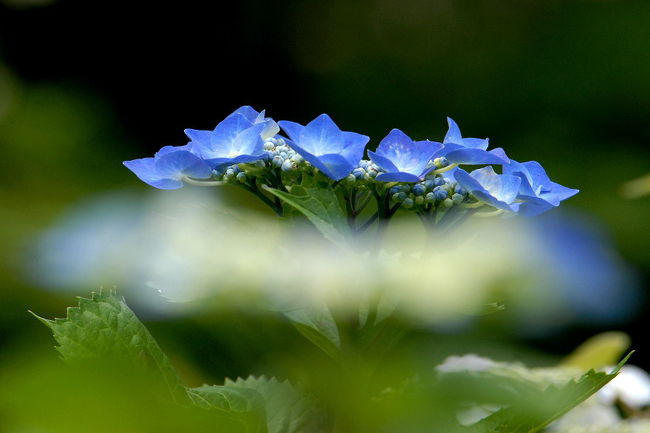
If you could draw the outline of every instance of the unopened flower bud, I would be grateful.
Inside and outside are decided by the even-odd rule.
[[[424,184],[419,183],[415,185],[414,185],[412,189],[413,194],[417,195],[415,196],[420,196],[424,194],[426,192],[426,188]]]
[[[284,161],[280,156],[275,156],[272,161],[272,164],[276,167],[281,167]]]

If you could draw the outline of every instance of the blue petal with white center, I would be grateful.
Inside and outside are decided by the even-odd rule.
[[[385,172],[377,175],[376,179],[380,181],[389,182],[418,182],[422,180],[426,174],[435,168],[428,164],[435,154],[442,149],[442,144],[426,140],[418,141],[414,141],[399,129],[393,129],[380,143],[375,152],[368,151],[368,154],[372,161]]]
[[[177,189],[183,187],[183,179],[187,177],[199,179],[205,179],[212,176],[212,171],[208,164],[197,156],[187,150],[187,146],[176,147],[170,146],[166,146],[159,151],[154,157],[138,159],[123,162],[123,164],[139,178],[146,183],[154,187],[161,189]]]
[[[365,147],[369,140],[367,136],[352,132],[342,131],[327,114],[322,114],[305,126],[289,121],[283,121],[277,122],[291,139],[287,144],[311,164],[333,180],[339,180],[349,175],[362,159]]]
[[[263,146],[264,140],[272,137],[280,131],[276,122],[265,116],[265,111],[259,112],[248,106],[243,106],[236,110],[216,126],[213,131],[205,130],[186,129],[185,133],[190,139],[191,151],[203,159],[213,168],[219,168],[229,165],[256,161],[264,158],[265,154]]]
[[[489,139],[469,138],[463,138],[461,134],[460,129],[454,120],[448,117],[448,131],[443,141],[443,148],[434,157],[446,157],[451,163],[472,165],[485,164],[506,164],[510,161],[502,148],[498,148],[488,151]]]
[[[491,166],[487,166],[473,171],[469,173],[462,169],[458,169],[453,172],[456,180],[461,187],[468,191],[478,199],[496,208],[517,213],[520,204],[515,202],[518,194],[522,179],[517,176],[505,174],[501,175],[497,174]]]
[[[571,197],[578,193],[580,190],[565,187],[550,180],[543,167],[537,161],[530,161],[522,163],[511,161],[511,163],[504,166],[504,173],[507,174],[517,176],[521,179],[521,184],[517,198],[522,202],[520,206],[519,213],[529,216],[533,216],[538,215],[551,209],[558,206],[562,201]]]

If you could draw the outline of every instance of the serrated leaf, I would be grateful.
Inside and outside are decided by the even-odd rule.
[[[304,182],[302,185],[293,186],[290,193],[266,186],[263,186],[263,188],[283,201],[298,210],[307,217],[322,234],[326,238],[335,244],[343,246],[347,245],[346,238],[348,234],[347,215],[342,207],[336,194],[332,188],[327,184],[322,185]]]
[[[147,329],[127,306],[122,297],[118,297],[113,291],[100,291],[100,293],[93,293],[91,299],[79,298],[79,307],[68,307],[66,318],[44,319],[34,314],[39,320],[51,329],[58,344],[56,348],[65,360],[72,364],[93,359],[98,359],[104,362],[116,361],[125,362],[147,368],[164,383],[174,401],[186,400],[185,389],[181,383],[176,371]]]
[[[266,402],[260,393],[254,389],[232,385],[216,386],[205,385],[197,388],[188,388],[187,392],[190,398],[195,405],[204,409],[213,410],[219,412],[223,412],[225,416],[233,417],[232,415],[243,424],[248,432],[255,433],[267,433],[266,421]]]
[[[297,308],[282,312],[300,333],[329,356],[335,359],[339,357],[341,341],[338,329],[334,319],[329,310],[325,305],[316,306],[312,306]]]
[[[254,390],[263,397],[265,402],[266,424],[269,433],[309,433],[322,431],[326,422],[324,413],[316,403],[314,399],[308,396],[296,388],[287,381],[281,382],[274,378],[258,377],[251,376],[246,379],[239,378],[234,381],[227,379],[224,386],[242,388]]]
[[[630,357],[630,353],[609,373],[590,370],[577,380],[571,380],[565,385],[560,387],[553,385],[540,392],[532,392],[527,395],[521,395],[517,401],[509,406],[495,412],[471,427],[471,432],[480,432],[536,433],[591,396],[613,379]]]

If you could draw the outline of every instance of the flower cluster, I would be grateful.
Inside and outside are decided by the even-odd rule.
[[[165,146],[153,157],[127,161],[123,164],[146,183],[160,189],[177,189],[185,184],[216,185],[227,183],[242,184],[262,198],[266,196],[258,189],[259,183],[287,191],[305,175],[315,175],[319,172],[331,180],[331,187],[367,189],[378,195],[384,194],[393,207],[412,208],[421,213],[432,213],[437,209],[444,210],[456,205],[468,208],[491,208],[499,213],[517,213],[525,215],[536,215],[558,206],[560,202],[576,194],[578,190],[568,188],[551,181],[540,164],[534,160],[522,163],[509,159],[502,148],[489,149],[489,139],[464,138],[455,122],[448,117],[448,130],[442,142],[426,140],[414,140],[399,129],[393,129],[379,143],[375,151],[367,150],[368,160],[363,159],[369,136],[341,130],[327,114],[322,114],[304,126],[291,120],[277,122],[247,105],[236,110],[211,130],[185,129],[189,141],[185,146]],[[469,172],[463,169],[462,165],[484,166]],[[499,174],[493,167],[501,167]]]

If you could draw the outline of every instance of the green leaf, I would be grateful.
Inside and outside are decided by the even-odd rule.
[[[492,432],[531,433],[538,432],[573,408],[584,401],[595,393],[615,377],[632,354],[631,352],[609,373],[590,370],[577,380],[572,380],[563,386],[551,385],[541,392],[532,388],[528,394],[523,394],[512,404],[496,412],[471,427],[471,432]]]
[[[629,349],[631,342],[630,336],[622,332],[605,332],[596,335],[590,338],[583,343],[562,361],[561,365],[567,367],[572,367],[584,370],[612,365]]]
[[[190,398],[195,405],[201,408],[221,412],[229,418],[239,420],[245,427],[247,432],[262,433],[267,433],[266,420],[266,404],[265,400],[259,392],[254,389],[233,385],[216,386],[205,385],[197,388],[188,388],[187,392]]]
[[[307,179],[300,185],[293,186],[290,193],[266,186],[263,186],[263,188],[293,207],[305,215],[323,235],[325,238],[338,245],[343,246],[347,245],[346,238],[348,234],[349,228],[347,224],[347,216],[336,194],[331,186],[327,183],[318,183]]]
[[[265,402],[265,408],[267,429],[269,433],[307,433],[323,431],[326,423],[326,417],[320,407],[316,404],[315,400],[293,386],[287,381],[281,382],[274,378],[258,377],[251,376],[246,379],[239,378],[235,381],[227,379],[224,386],[242,389],[254,390],[262,396]]]
[[[113,291],[100,291],[100,294],[93,293],[91,299],[79,298],[79,307],[68,307],[67,318],[45,319],[31,313],[52,330],[55,339],[59,345],[56,348],[65,360],[71,364],[97,359],[107,363],[113,360],[133,364],[151,371],[166,387],[174,401],[187,400],[185,390],[174,368],[147,329],[127,306],[122,297],[118,297]]]
[[[341,344],[339,331],[332,315],[325,304],[307,306],[284,311],[283,313],[300,333],[332,358],[338,359],[340,352]]]

